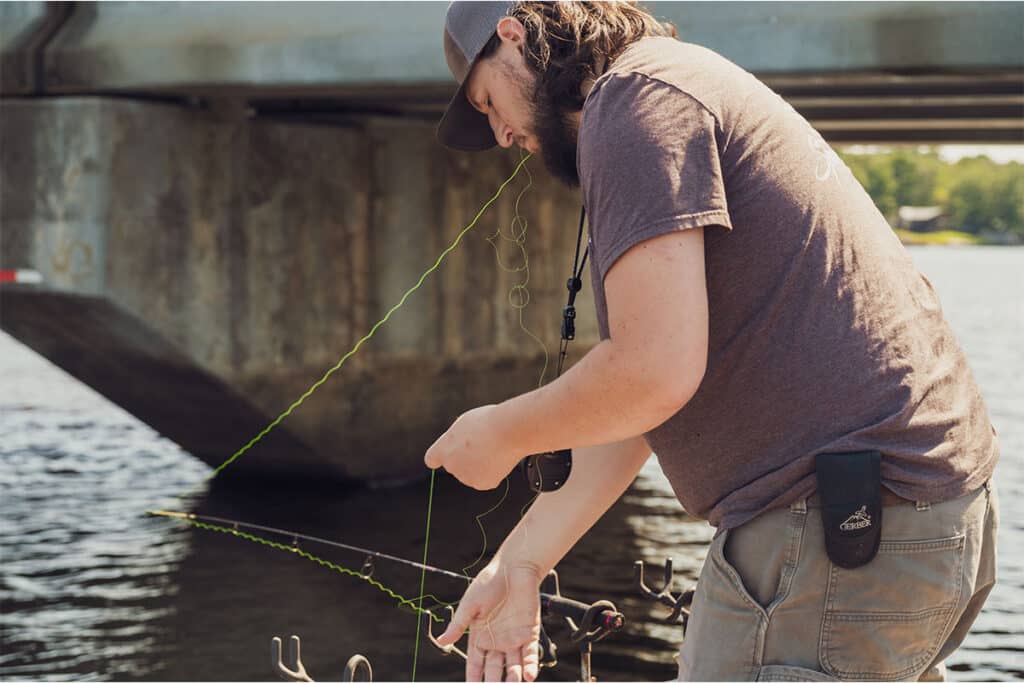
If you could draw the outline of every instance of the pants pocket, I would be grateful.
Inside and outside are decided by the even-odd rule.
[[[851,570],[831,566],[821,638],[820,660],[824,671],[841,679],[868,680],[893,680],[907,677],[929,664],[940,646],[959,602],[962,586],[962,569],[965,547],[965,535],[961,534],[944,538],[914,541],[882,541],[877,556],[866,566]]]
[[[757,680],[762,681],[837,681],[838,679],[824,673],[803,667],[783,665],[767,665],[759,668]]]
[[[719,543],[713,543],[709,549],[707,561],[711,562],[714,568],[720,573],[723,580],[728,584],[732,586],[737,596],[747,604],[752,610],[766,619],[765,605],[761,604],[748,588],[738,569],[725,557],[725,549],[733,534],[733,530],[725,530]]]

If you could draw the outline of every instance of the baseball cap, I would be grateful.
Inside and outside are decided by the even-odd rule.
[[[487,117],[470,104],[465,93],[466,80],[480,53],[495,32],[496,23],[507,14],[513,5],[513,1],[487,1],[455,0],[449,4],[446,16],[444,32],[444,50],[449,69],[459,83],[459,87],[449,104],[437,128],[437,139],[446,146],[463,151],[483,151],[494,147],[497,143]]]

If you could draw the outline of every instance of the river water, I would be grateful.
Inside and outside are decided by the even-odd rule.
[[[272,488],[223,491],[203,484],[211,469],[0,332],[0,676],[4,681],[25,679],[270,680],[269,638],[297,633],[303,638],[303,660],[313,678],[339,680],[349,655],[359,652],[370,658],[378,680],[408,680],[412,671],[416,619],[381,591],[289,553],[143,514],[146,510],[170,506],[293,529],[416,559],[422,556],[427,484],[398,489],[346,490],[327,495]],[[965,644],[950,660],[950,678],[961,680],[1024,679],[1024,522],[1024,364],[1020,352],[1024,328],[1024,248],[912,248],[913,259],[939,290],[947,316],[966,349],[1000,435],[1003,456],[997,474],[1002,506],[1000,581]],[[560,565],[563,594],[582,600],[612,599],[629,619],[626,630],[594,645],[594,673],[602,680],[664,680],[674,675],[673,656],[680,638],[678,629],[658,621],[663,609],[642,599],[631,586],[633,560],[657,563],[674,556],[678,587],[695,579],[711,535],[705,524],[688,522],[653,457],[629,491]],[[454,570],[473,562],[484,541],[469,512],[486,511],[499,495],[468,493],[447,476],[439,477],[433,505],[429,561]],[[425,646],[419,652],[417,679],[460,680],[462,664]],[[515,521],[525,493],[514,489],[510,501],[483,521],[492,548]],[[418,571],[379,563],[373,576],[406,596],[417,595]],[[561,647],[560,664],[541,676],[549,680],[573,680],[579,674],[564,630],[553,629],[552,636]],[[304,549],[358,570],[363,557],[306,545]],[[449,601],[460,594],[457,581],[430,579],[426,589]],[[191,488],[196,492],[183,502],[173,497]]]

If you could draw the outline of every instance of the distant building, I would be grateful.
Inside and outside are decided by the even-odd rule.
[[[898,210],[898,223],[896,227],[907,230],[918,232],[932,232],[944,229],[944,217],[943,208],[939,206],[901,206]]]

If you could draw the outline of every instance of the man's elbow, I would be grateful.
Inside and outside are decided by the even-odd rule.
[[[650,394],[652,401],[651,414],[656,421],[652,428],[661,424],[681,410],[694,396],[703,380],[706,368],[706,355],[702,354],[699,358],[690,358],[688,362],[665,367],[652,378]]]

